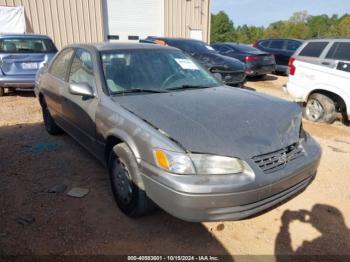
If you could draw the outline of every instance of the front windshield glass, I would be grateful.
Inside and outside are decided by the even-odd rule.
[[[220,85],[219,81],[210,73],[185,54],[177,51],[151,50],[129,50],[125,51],[119,50],[114,51],[102,52],[101,56],[104,71],[104,75],[108,88],[112,94],[116,94],[136,89],[162,91],[167,91],[185,86],[197,88],[215,87]]]

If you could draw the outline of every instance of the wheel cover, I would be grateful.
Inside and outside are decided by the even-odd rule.
[[[325,113],[325,111],[321,104],[320,104],[318,100],[312,99],[310,99],[307,104],[306,111],[306,113],[309,119],[315,121],[319,120]]]
[[[116,167],[113,171],[113,183],[116,190],[116,194],[119,200],[125,205],[127,205],[131,203],[132,199],[132,192],[133,194],[132,186],[131,182],[129,178],[129,172],[126,165],[123,162],[116,160]]]

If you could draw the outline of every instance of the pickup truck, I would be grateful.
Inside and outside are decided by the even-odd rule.
[[[287,93],[296,98],[298,102],[306,103],[304,111],[304,117],[309,120],[316,122],[333,123],[336,119],[337,113],[341,113],[344,122],[348,122],[350,115],[350,72],[346,72],[346,68],[350,67],[350,63],[342,62],[338,61],[335,68],[331,68],[298,60],[292,57],[289,64],[289,72],[290,70],[289,80],[284,90]]]

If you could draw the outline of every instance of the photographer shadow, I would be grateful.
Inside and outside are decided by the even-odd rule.
[[[306,210],[292,211],[288,210],[283,213],[282,218],[282,225],[275,241],[275,255],[335,255],[350,254],[350,231],[346,226],[344,218],[341,212],[336,208],[332,206],[321,204],[315,204],[312,209],[311,212]],[[310,224],[321,233],[321,236],[311,241],[305,241],[295,250],[293,250],[289,228],[290,223],[296,220]],[[281,260],[285,261],[283,257],[277,257],[277,261],[281,258]]]

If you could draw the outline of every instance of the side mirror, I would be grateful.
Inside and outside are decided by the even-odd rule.
[[[69,87],[69,92],[74,95],[82,96],[84,97],[91,98],[95,97],[95,95],[93,89],[88,84],[84,83],[71,83]]]

